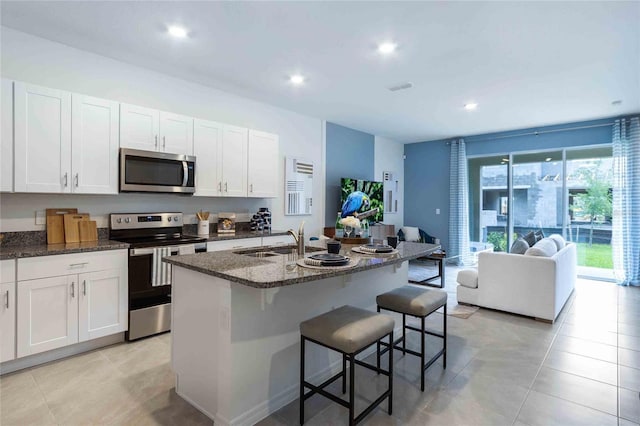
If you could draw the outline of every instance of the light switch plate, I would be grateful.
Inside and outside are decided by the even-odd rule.
[[[436,215],[439,215],[440,214],[440,210],[438,207],[436,210]]]
[[[35,214],[35,224],[38,225],[46,225],[46,215],[44,210],[40,210],[42,211],[36,211]]]

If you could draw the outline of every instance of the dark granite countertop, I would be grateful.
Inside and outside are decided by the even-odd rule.
[[[288,231],[272,231],[269,233],[264,233],[253,231],[236,231],[236,233],[231,234],[215,233],[211,233],[208,237],[207,242],[221,241],[238,239],[255,238],[286,235]],[[194,233],[185,233],[185,235],[194,236],[200,236]]]
[[[341,252],[358,261],[358,265],[352,268],[344,270],[322,270],[306,268],[295,265],[295,261],[287,255],[283,255],[266,258],[258,258],[237,254],[232,250],[169,257],[164,259],[168,263],[256,288],[272,288],[290,285],[332,277],[346,275],[399,263],[427,255],[441,247],[439,245],[403,242],[398,245],[398,254],[391,256],[380,256],[359,254],[351,251],[351,246],[343,245]]]
[[[32,257],[41,256],[65,254],[88,252],[124,249],[126,249],[130,246],[126,243],[109,240],[97,240],[99,241],[90,242],[46,245],[48,244],[14,244],[0,247],[0,260]]]

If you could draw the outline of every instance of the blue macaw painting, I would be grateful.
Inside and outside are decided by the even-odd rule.
[[[371,211],[367,218],[370,223],[382,222],[383,218],[383,182],[378,182],[347,178],[341,178],[341,198],[340,202],[342,206],[340,216],[344,218],[351,215],[356,215]]]
[[[366,194],[360,191],[356,191],[349,194],[345,202],[343,203],[341,213],[342,218],[353,215],[359,211],[364,206],[365,210],[369,207],[370,203],[369,198]]]

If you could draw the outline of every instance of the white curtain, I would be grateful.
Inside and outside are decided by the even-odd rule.
[[[468,264],[472,263],[469,255],[470,250],[469,227],[468,186],[468,178],[467,161],[465,144],[463,139],[457,139],[450,142],[451,151],[450,156],[450,207],[449,230],[449,250],[448,257],[456,257],[458,264]]]
[[[613,217],[612,244],[614,271],[617,281],[622,285],[640,285],[640,117],[633,117],[624,119],[616,120],[613,130]]]

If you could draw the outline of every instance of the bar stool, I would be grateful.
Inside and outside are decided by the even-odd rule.
[[[303,322],[300,325],[301,340],[300,381],[300,425],[304,424],[304,401],[313,395],[317,393],[349,409],[349,425],[355,425],[365,417],[386,398],[388,398],[388,415],[392,414],[393,360],[390,352],[388,371],[380,369],[379,357],[377,368],[356,359],[356,355],[389,335],[389,344],[393,343],[393,331],[395,322],[391,316],[378,313],[346,305]],[[305,344],[307,340],[342,354],[342,371],[319,385],[313,385],[305,380]],[[388,389],[357,416],[355,416],[355,364],[371,369],[388,377]],[[347,360],[349,364],[349,397],[348,401],[338,397],[324,390],[324,388],[338,379],[342,377],[342,392],[346,394],[346,372]],[[305,388],[310,388],[311,392],[305,393]]]
[[[377,359],[378,368],[380,361],[380,356],[388,351],[392,352],[391,347],[402,351],[403,355],[407,353],[421,358],[421,391],[424,391],[425,372],[439,357],[443,355],[443,366],[446,370],[447,317],[446,313],[447,305],[447,292],[440,290],[428,289],[407,285],[377,296],[378,313],[382,309],[402,314],[402,336],[391,344],[384,342],[378,342]],[[443,334],[425,330],[425,318],[440,308],[444,306],[443,325]],[[443,348],[429,360],[425,363],[425,334],[443,338]],[[417,352],[406,348],[406,329],[421,332],[421,351]],[[421,328],[414,327],[406,324],[406,314],[421,319]],[[386,347],[381,351],[381,345]],[[401,341],[402,347],[398,346]]]

